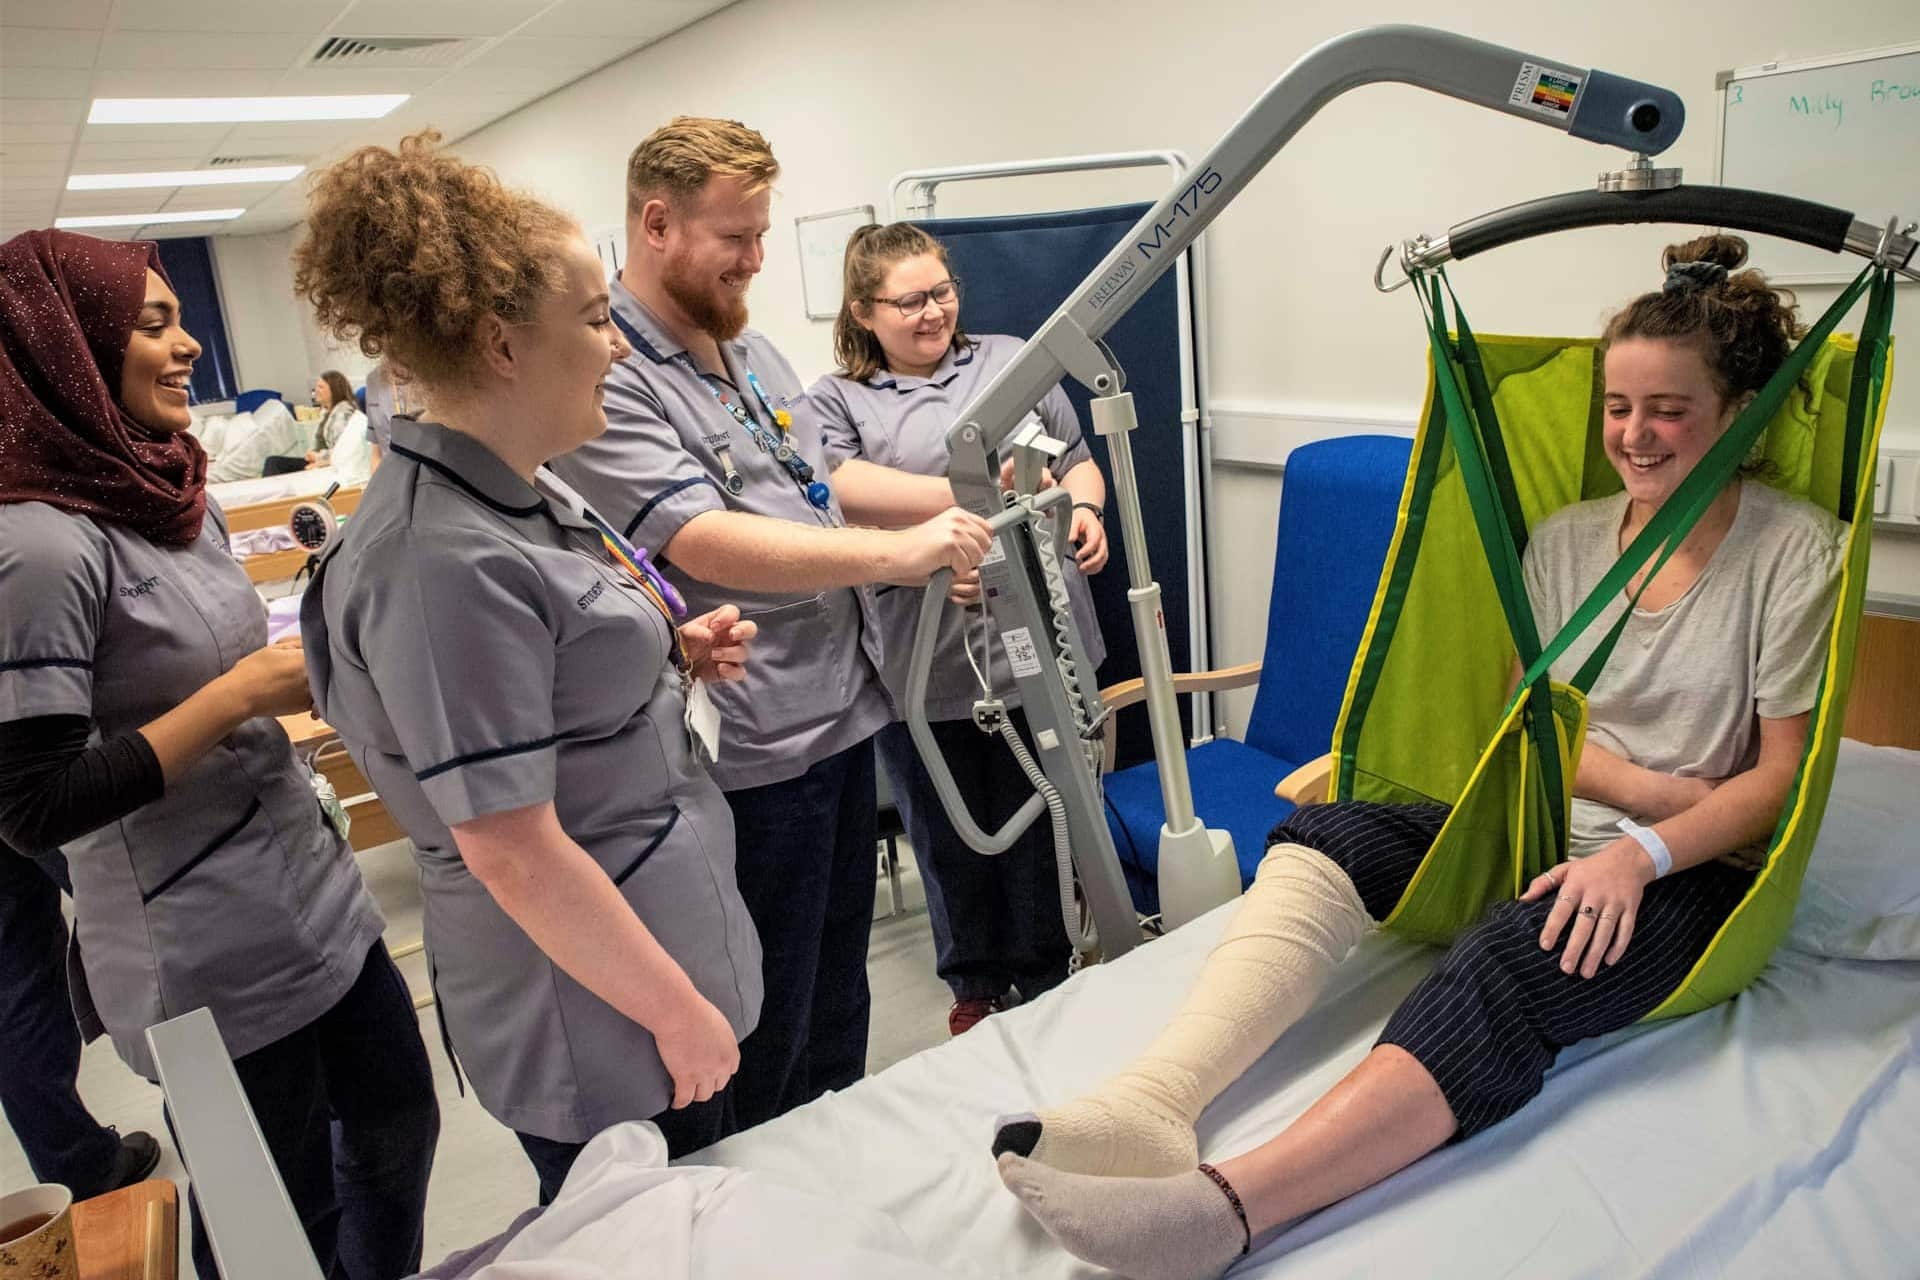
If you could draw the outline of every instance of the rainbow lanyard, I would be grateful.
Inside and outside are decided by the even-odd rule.
[[[831,491],[826,484],[816,480],[813,469],[793,446],[791,434],[792,415],[787,410],[776,407],[751,368],[745,371],[746,381],[768,416],[779,430],[780,438],[776,442],[768,430],[756,421],[744,405],[727,396],[684,350],[676,357],[725,410],[739,423],[758,447],[786,469],[811,505],[823,511],[828,509]]]
[[[688,667],[677,624],[687,616],[689,609],[674,587],[656,568],[645,550],[635,546],[611,527],[567,486],[543,468],[541,478],[559,494],[567,498],[570,507],[593,526],[610,558],[631,577],[667,620],[671,638],[673,663],[684,675]]]

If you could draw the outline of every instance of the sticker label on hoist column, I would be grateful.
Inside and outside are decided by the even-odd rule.
[[[1581,77],[1576,73],[1543,66],[1524,61],[1509,100],[1510,105],[1531,110],[1554,119],[1564,120],[1570,115],[1582,83]]]
[[[1006,554],[999,538],[995,537],[991,540],[989,549],[982,558],[981,563],[983,565],[999,563],[1005,560]]]
[[[1019,627],[1003,631],[1001,637],[1013,674],[1017,677],[1030,677],[1038,675],[1042,669],[1042,664],[1029,628]]]

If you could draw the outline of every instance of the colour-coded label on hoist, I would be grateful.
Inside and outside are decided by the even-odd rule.
[[[1042,664],[1029,628],[1019,627],[1003,631],[1001,637],[1013,674],[1017,677],[1035,677],[1042,671]]]
[[[1509,100],[1512,106],[1525,108],[1556,119],[1565,119],[1571,112],[1583,81],[1578,74],[1524,61]]]

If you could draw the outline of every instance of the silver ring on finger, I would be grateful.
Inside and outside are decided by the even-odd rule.
[[[1579,914],[1586,917],[1592,917],[1596,915],[1597,909],[1590,904],[1579,907]]]

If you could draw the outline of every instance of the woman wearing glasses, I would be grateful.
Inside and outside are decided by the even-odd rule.
[[[846,251],[843,304],[833,332],[838,372],[819,381],[808,394],[821,419],[836,490],[849,521],[896,528],[917,524],[953,505],[946,434],[958,411],[1021,349],[1020,339],[1004,336],[969,337],[959,329],[959,287],[940,242],[907,222],[855,231]],[[1004,1006],[1013,990],[1028,1001],[1065,979],[1071,947],[1062,924],[1050,831],[1036,822],[1014,847],[994,858],[975,853],[953,831],[903,722],[881,730],[878,749],[925,877],[939,973],[955,994],[948,1026],[957,1035]],[[927,707],[933,729],[971,811],[991,828],[1002,824],[1032,790],[1005,743],[980,732],[972,720],[972,705],[983,695],[965,646],[981,637],[975,611],[947,610],[928,686]],[[1057,386],[1034,409],[1050,434],[1068,447],[1055,470],[1073,497],[1070,546],[1060,548],[1062,567],[1087,656],[1096,669],[1105,652],[1084,575],[1100,572],[1109,555],[1102,519],[1107,489],[1067,397]],[[879,594],[889,690],[902,707],[920,594],[893,588]],[[1015,702],[1006,656],[995,642],[984,670],[997,696]],[[977,573],[955,583],[952,599],[966,607],[981,602]],[[1028,728],[1017,710],[1011,714],[1024,738]]]

